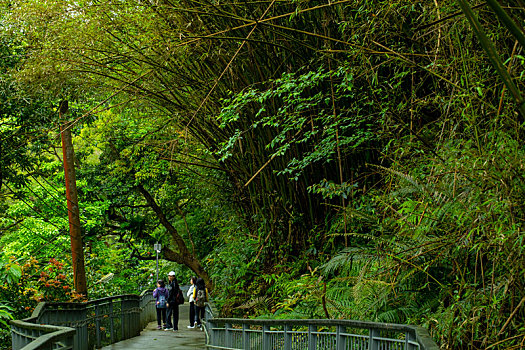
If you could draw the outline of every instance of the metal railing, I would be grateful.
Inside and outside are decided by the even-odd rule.
[[[207,349],[236,350],[417,350],[438,350],[439,348],[429,335],[427,331],[421,327],[415,326],[346,320],[299,320],[295,319],[281,320],[264,320],[220,318],[210,318],[206,320]]]
[[[31,317],[24,320],[11,320],[12,350],[37,350],[89,350],[107,345],[139,335],[146,325],[156,317],[154,300],[151,291],[146,291],[139,295],[122,295],[104,298],[82,303],[40,303],[35,309]]]

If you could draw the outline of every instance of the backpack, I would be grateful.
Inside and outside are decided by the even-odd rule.
[[[205,306],[206,298],[206,291],[203,289],[198,289],[197,292],[195,300],[195,305],[198,307],[203,307]]]
[[[176,297],[176,301],[177,305],[182,305],[184,302],[184,297],[181,290],[179,289],[177,294]]]
[[[166,303],[167,305],[166,297],[164,295],[160,294],[158,297],[158,304],[155,306],[158,308],[165,308],[167,307]]]

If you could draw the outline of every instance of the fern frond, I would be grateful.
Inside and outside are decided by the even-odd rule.
[[[236,309],[253,309],[266,310],[270,307],[268,307],[269,303],[269,298],[264,296],[260,296],[262,297],[258,297],[248,300],[247,302],[236,307]]]
[[[373,255],[372,251],[368,248],[349,247],[344,249],[323,265],[321,266],[321,270],[326,274],[334,273],[339,270],[345,271],[345,276],[357,276],[359,272],[364,268]]]
[[[360,218],[372,223],[376,223],[379,219],[375,216],[371,215],[359,210],[349,207],[345,207],[345,212],[351,217],[355,217]]]
[[[360,238],[371,241],[375,239],[376,237],[367,234],[355,232],[335,232],[330,234],[327,236],[334,237],[353,237]]]
[[[427,188],[424,186],[418,183],[414,178],[409,175],[393,169],[384,167],[380,165],[369,164],[369,165],[374,166],[392,174],[405,180],[414,186],[414,188],[418,190],[421,193],[425,194],[428,198],[432,198]]]

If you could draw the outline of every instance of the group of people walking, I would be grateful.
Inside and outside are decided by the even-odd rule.
[[[157,329],[178,331],[179,311],[179,305],[184,304],[184,297],[179,285],[174,271],[168,272],[168,286],[161,278],[157,282],[157,288],[152,292],[156,302],[157,322]],[[204,280],[201,278],[191,277],[190,284],[187,294],[190,306],[189,324],[186,328],[201,328],[202,321],[204,318],[205,308],[205,304],[208,300],[208,292]]]

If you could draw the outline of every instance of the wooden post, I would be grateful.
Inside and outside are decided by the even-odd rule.
[[[59,108],[59,116],[61,124],[60,130],[61,134],[63,155],[63,163],[65,175],[65,180],[70,234],[72,255],[72,260],[74,279],[74,285],[76,292],[87,297],[87,287],[85,270],[83,248],[79,212],[74,161],[74,151],[72,143],[71,131],[68,123],[64,117],[68,110],[68,101],[61,101]]]
[[[285,325],[284,326],[284,350],[291,350],[292,348],[292,326],[291,326],[287,324]]]
[[[225,345],[224,343],[225,348],[232,348],[233,340],[232,342],[233,335],[233,331],[231,331],[232,327],[232,324],[228,323],[226,323],[225,326]]]
[[[308,350],[316,350],[317,348],[317,341],[318,335],[314,333],[318,332],[317,331],[317,326],[315,325],[309,325],[308,328]]]
[[[250,326],[248,325],[243,323],[242,328],[243,346],[243,350],[251,350],[250,341]]]
[[[345,327],[341,325],[337,325],[336,328],[336,350],[342,350],[347,349],[346,338],[346,336],[342,334],[347,332],[346,331]]]

